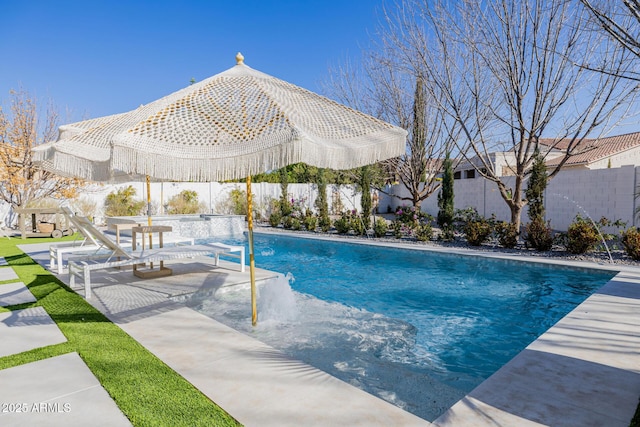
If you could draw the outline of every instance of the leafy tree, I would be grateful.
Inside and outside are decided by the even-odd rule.
[[[105,207],[105,216],[133,216],[140,215],[147,204],[142,200],[135,200],[136,190],[131,186],[117,189],[116,192],[112,192],[106,196],[104,207]]]
[[[184,190],[170,198],[167,204],[167,212],[170,214],[194,214],[206,211],[206,206],[199,202],[198,198],[198,194],[196,191],[188,190]]]
[[[443,229],[445,238],[450,239],[453,237],[454,221],[454,217],[455,213],[454,208],[454,182],[453,163],[450,157],[450,153],[447,151],[443,166],[443,174],[441,191],[438,195],[438,203],[439,211],[437,217],[438,225]]]
[[[50,105],[45,115],[44,123],[40,122],[38,118],[39,109],[36,101],[23,91],[11,91],[11,112],[7,115],[0,106],[0,199],[10,204],[14,209],[23,207],[44,198],[63,199],[74,198],[85,183],[81,180],[61,177],[41,169],[34,164],[32,150],[43,143],[53,141],[57,134],[57,120],[58,116],[56,110]]]

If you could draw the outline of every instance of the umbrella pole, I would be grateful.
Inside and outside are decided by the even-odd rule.
[[[251,181],[250,175],[246,177],[247,195],[247,212],[248,232],[249,250],[250,272],[251,294],[252,318],[252,325],[256,327],[257,321],[257,305],[255,277],[254,243],[253,240],[253,225],[252,204]]]
[[[150,176],[146,174],[146,180],[147,202],[147,208],[148,222],[148,226],[152,226],[151,209],[151,196],[150,192],[151,188],[150,181]],[[149,248],[152,248],[152,233],[149,233],[148,237],[149,241]],[[144,240],[144,235],[142,237]]]

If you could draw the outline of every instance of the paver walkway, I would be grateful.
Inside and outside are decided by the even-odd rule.
[[[6,369],[0,371],[0,426],[31,427],[41,426],[45,427],[130,426],[129,420],[125,417],[76,352],[62,355]]]

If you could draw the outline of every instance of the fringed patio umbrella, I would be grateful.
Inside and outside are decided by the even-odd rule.
[[[129,112],[85,121],[60,127],[60,136],[56,142],[43,145],[34,150],[34,156],[43,168],[67,176],[74,176],[95,181],[113,181],[128,175],[147,176],[154,180],[211,182],[247,178],[248,230],[252,301],[252,323],[257,322],[253,244],[253,229],[251,199],[251,175],[277,169],[299,162],[322,168],[351,169],[402,155],[405,151],[406,131],[309,91],[255,70],[244,64],[244,58],[238,53],[235,67]]]

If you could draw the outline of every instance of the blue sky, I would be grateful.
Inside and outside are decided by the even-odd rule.
[[[362,47],[368,47],[377,30],[385,0],[158,0],[154,1],[116,0],[0,0],[0,105],[7,109],[10,89],[22,88],[33,96],[44,106],[51,99],[60,112],[60,124],[128,111],[187,86],[192,77],[199,81],[233,67],[237,51],[243,52],[246,64],[253,68],[322,94],[322,82],[328,79],[330,66],[338,66],[348,58],[359,60]],[[624,120],[610,135],[640,131],[638,117]]]
[[[238,50],[244,54],[246,64],[253,68],[316,92],[322,92],[322,81],[328,77],[328,67],[341,64],[347,58],[358,58],[362,47],[367,45],[378,24],[383,0],[281,0],[277,1],[237,0],[126,1],[0,0],[0,103],[7,109],[10,89],[22,88],[44,104],[50,98],[59,110],[62,123],[128,111],[187,86],[192,77],[199,81],[232,67]]]

